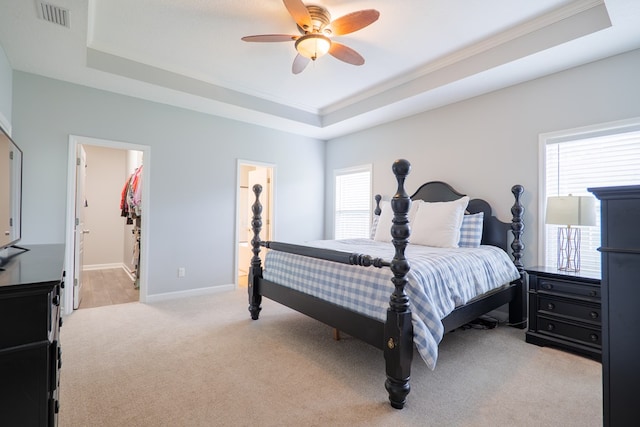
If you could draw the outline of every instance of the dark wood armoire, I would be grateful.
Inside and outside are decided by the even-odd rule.
[[[604,426],[612,427],[638,425],[638,408],[640,392],[640,333],[637,328],[640,323],[640,186],[620,186],[589,189],[601,202],[602,301],[602,345]]]

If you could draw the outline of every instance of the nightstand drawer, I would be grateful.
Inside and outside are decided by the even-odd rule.
[[[563,299],[545,295],[539,295],[538,300],[538,313],[562,317],[592,323],[598,327],[601,323],[601,310],[599,305],[593,304],[583,304],[575,301]]]
[[[570,339],[588,345],[600,348],[601,346],[601,332],[599,328],[595,327],[591,328],[584,325],[577,325],[554,318],[539,315],[537,319],[538,333],[553,336],[557,336]]]
[[[534,286],[535,289],[540,292],[547,292],[561,294],[565,294],[586,297],[600,299],[601,295],[601,291],[599,286],[560,280],[551,279],[539,277],[537,281],[535,281]]]

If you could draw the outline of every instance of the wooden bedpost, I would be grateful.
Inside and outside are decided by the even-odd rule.
[[[374,210],[374,214],[378,216],[381,215],[380,200],[381,202],[382,196],[379,194],[378,194],[374,196],[376,206]]]
[[[518,285],[516,297],[509,305],[509,322],[511,325],[522,329],[526,327],[527,316],[526,307],[525,276],[525,271],[524,266],[521,260],[525,246],[520,239],[525,228],[523,219],[524,213],[524,207],[520,201],[520,198],[524,191],[523,185],[514,185],[511,190],[514,196],[515,200],[514,204],[511,209],[512,216],[511,229],[514,238],[511,244],[512,252],[514,260],[514,264],[520,273],[520,282]]]
[[[515,202],[511,209],[512,217],[513,215],[511,228],[514,238],[511,247],[513,251],[514,263],[516,267],[522,275],[524,271],[524,267],[521,259],[523,255],[524,245],[520,239],[524,230],[524,223],[523,219],[524,211],[524,206],[520,203],[520,198],[524,191],[524,187],[521,185],[514,185],[511,190],[515,198]]]
[[[256,183],[253,187],[253,191],[255,195],[255,201],[252,207],[252,211],[253,215],[251,225],[252,225],[253,237],[251,241],[253,255],[248,275],[248,285],[249,309],[252,320],[257,320],[261,309],[261,303],[262,297],[259,289],[257,285],[257,280],[262,277],[262,271],[261,260],[259,255],[260,251],[260,244],[261,240],[259,235],[262,227],[262,221],[261,216],[262,210],[262,206],[259,200],[259,197],[262,191],[262,186]]]
[[[394,214],[391,230],[392,241],[395,248],[395,254],[390,267],[394,276],[392,279],[395,289],[390,298],[390,306],[387,311],[387,318],[384,329],[384,353],[387,379],[384,386],[388,392],[391,406],[397,409],[402,409],[406,401],[406,397],[410,391],[410,374],[413,352],[413,330],[408,296],[405,291],[405,287],[410,266],[404,254],[410,234],[410,228],[408,222],[408,212],[410,208],[411,200],[404,188],[404,181],[410,171],[410,163],[406,160],[401,159],[394,162],[392,169],[398,183],[398,188],[390,203]]]

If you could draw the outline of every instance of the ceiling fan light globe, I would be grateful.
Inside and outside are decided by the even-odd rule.
[[[331,47],[331,40],[327,37],[321,34],[314,33],[312,34],[308,34],[301,37],[296,40],[295,47],[299,54],[308,58],[314,60],[326,54]]]

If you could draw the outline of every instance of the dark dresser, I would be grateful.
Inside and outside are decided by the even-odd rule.
[[[3,258],[0,274],[0,424],[8,426],[53,426],[57,425],[59,373],[61,365],[61,350],[59,341],[61,290],[64,285],[63,279],[64,245],[35,245],[26,247],[30,251],[22,252],[13,248],[8,249],[10,258]]]
[[[526,269],[529,277],[528,291],[529,301],[529,323],[525,341],[538,345],[556,347],[601,361],[602,336],[601,316],[601,295],[600,274],[582,271],[574,273],[560,271],[553,267],[532,267]]]
[[[620,187],[592,188],[588,189],[601,201],[601,244],[602,270],[603,344],[602,353],[603,375],[603,420],[605,426],[638,426],[638,408],[640,400],[640,333],[637,328],[640,323],[640,186]]]

